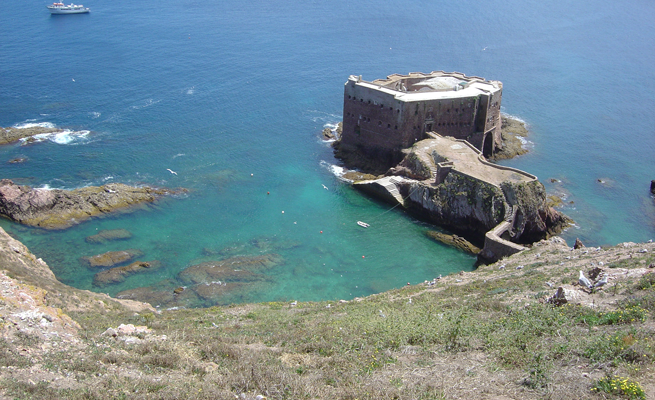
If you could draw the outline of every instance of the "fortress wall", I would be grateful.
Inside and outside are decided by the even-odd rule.
[[[411,146],[417,138],[413,136],[415,132],[405,130],[400,120],[401,109],[403,105],[401,101],[396,100],[393,94],[387,91],[373,90],[367,87],[356,85],[355,81],[349,80],[346,84],[344,94],[343,126],[341,140],[341,145],[351,149],[357,149],[361,152],[365,152],[367,156],[381,157],[384,159],[399,158],[392,163],[398,163],[401,158],[400,149]]]
[[[487,82],[480,77],[468,77],[460,73],[446,73],[438,71],[430,74],[414,73],[407,75],[390,75],[386,80],[364,81],[357,77],[351,76],[345,84],[344,95],[343,128],[341,143],[344,150],[359,151],[367,157],[379,157],[393,163],[400,155],[400,150],[409,147],[426,136],[426,132],[434,131],[442,135],[467,140],[480,150],[485,144],[485,137],[489,136],[486,153],[490,154],[501,146],[500,125],[500,103],[503,89],[465,97],[437,98],[424,100],[406,101],[401,99],[404,92],[397,90],[401,82],[405,82],[405,87],[409,87],[436,73],[441,76],[451,76],[470,82]]]

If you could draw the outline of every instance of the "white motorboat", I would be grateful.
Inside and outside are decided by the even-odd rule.
[[[361,221],[357,221],[357,224],[362,227],[367,228],[371,225],[369,224]]]
[[[90,9],[85,7],[82,5],[76,5],[71,3],[70,5],[65,5],[64,3],[56,2],[51,5],[47,6],[51,14],[70,14],[89,13]]]

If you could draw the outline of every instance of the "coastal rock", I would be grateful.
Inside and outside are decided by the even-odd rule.
[[[436,231],[427,231],[426,234],[429,237],[437,241],[456,248],[467,253],[471,254],[476,255],[480,253],[481,249],[476,246],[462,237],[457,235],[452,234],[448,234]]]
[[[262,270],[269,269],[282,263],[282,258],[276,254],[266,254],[259,256],[244,256],[234,257],[222,260],[207,262],[191,266],[180,272],[178,278],[185,283],[194,284],[213,282],[250,282],[267,280],[267,277],[257,272]]]
[[[90,236],[86,237],[85,240],[87,243],[100,244],[110,241],[131,239],[132,235],[128,230],[124,229],[113,229],[111,230],[100,230],[97,234]]]
[[[651,181],[650,190],[653,195],[654,193],[655,195],[655,180],[653,180]]]
[[[529,133],[524,122],[506,115],[501,115],[501,129],[502,147],[496,151],[490,159],[494,161],[505,159],[510,159],[528,152],[524,145],[524,140],[521,140],[521,138],[527,137]]]
[[[576,238],[576,240],[574,244],[574,249],[578,249],[586,247],[584,245],[579,238]]]
[[[93,285],[101,287],[111,284],[119,283],[125,281],[126,278],[134,274],[158,269],[162,264],[158,261],[153,261],[147,262],[137,261],[125,266],[117,267],[96,273],[93,280]]]
[[[329,127],[325,127],[322,132],[322,136],[324,140],[332,140],[336,138],[335,135]]]
[[[144,253],[137,249],[129,249],[122,251],[112,251],[97,255],[89,257],[83,257],[82,260],[88,263],[89,267],[93,268],[104,267],[112,267],[119,264],[132,260],[134,258],[142,256]]]
[[[40,134],[62,132],[62,129],[52,128],[48,127],[34,126],[35,127],[23,128],[13,128],[15,127],[0,128],[0,145],[5,144],[11,143],[19,140],[23,138],[29,137]]]
[[[25,157],[16,157],[18,158],[14,158],[8,161],[9,164],[19,164],[23,163],[27,161],[27,158]]]
[[[16,185],[10,180],[3,178],[0,182],[0,214],[18,223],[48,229],[65,229],[93,217],[142,203],[154,202],[159,196],[182,192],[186,190],[157,189],[149,187],[134,187],[118,183],[113,183],[98,187],[86,187],[72,190],[52,189],[36,189],[25,186]]]
[[[519,170],[489,163],[479,151],[465,141],[432,134],[432,138],[418,142],[405,152],[405,158],[398,167],[390,169],[388,176],[379,179],[354,183],[354,187],[371,193],[393,204],[400,205],[435,224],[462,235],[475,242],[485,242],[485,249],[479,254],[483,261],[493,261],[525,249],[521,244],[528,244],[557,234],[572,221],[548,205],[545,188],[535,176]]]

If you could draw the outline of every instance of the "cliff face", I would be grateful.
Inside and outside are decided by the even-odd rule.
[[[435,135],[432,139],[423,140],[406,150],[404,159],[395,167],[389,170],[386,177],[369,181],[356,182],[355,187],[361,188],[393,203],[399,203],[409,210],[438,225],[465,236],[477,244],[486,243],[481,255],[486,261],[494,261],[499,258],[526,249],[522,246],[557,234],[572,221],[548,205],[545,188],[534,176],[522,171],[489,163],[479,151],[465,141]]]
[[[443,183],[435,186],[418,181],[403,185],[401,192],[405,200],[405,204],[408,209],[426,216],[431,222],[458,232],[473,234],[478,239],[482,238],[485,233],[502,221],[505,215],[506,202],[502,191],[492,185],[458,174],[450,173]]]

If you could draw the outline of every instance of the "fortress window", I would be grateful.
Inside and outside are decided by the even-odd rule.
[[[367,118],[367,122],[370,122],[370,118]]]
[[[391,125],[389,124],[388,123],[387,128],[389,128],[390,130]]]
[[[382,122],[380,121],[378,121],[378,126],[381,126]]]
[[[372,103],[371,102],[371,100],[368,100],[368,104]]]
[[[359,102],[363,102],[363,98],[359,100],[361,101]]]
[[[384,108],[384,105],[382,104],[380,104],[380,108]]]
[[[396,124],[394,129],[396,129],[397,131],[398,127]]]
[[[348,95],[348,99],[351,99],[351,97],[352,96]]]

